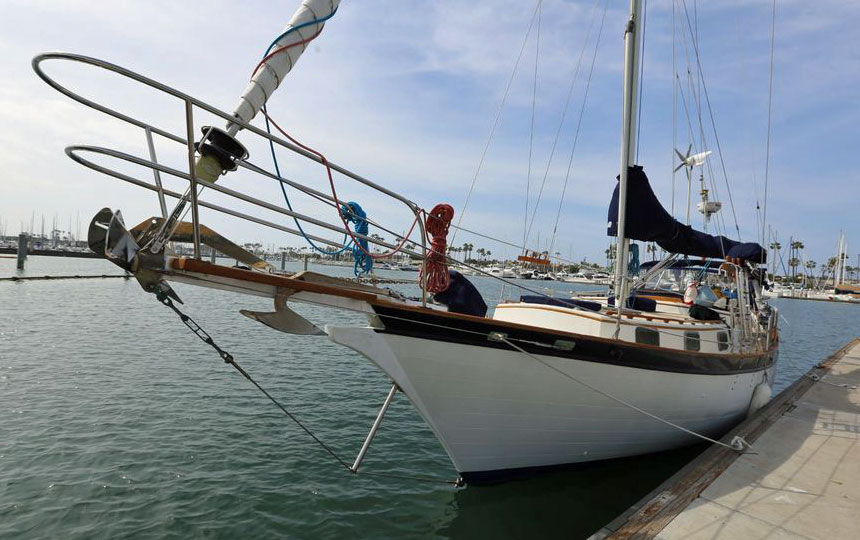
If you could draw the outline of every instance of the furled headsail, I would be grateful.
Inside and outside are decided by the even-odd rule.
[[[632,240],[655,242],[662,248],[668,252],[700,257],[710,257],[722,259],[726,257],[743,259],[759,263],[766,263],[766,251],[760,244],[752,242],[746,243],[736,241],[723,236],[710,235],[694,229],[675,220],[665,209],[654,194],[644,170],[641,166],[631,166],[628,171],[625,237]],[[618,186],[616,185],[608,211],[608,236],[617,236],[618,222]]]

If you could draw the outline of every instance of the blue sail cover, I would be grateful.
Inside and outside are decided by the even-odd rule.
[[[696,230],[675,220],[663,207],[655,195],[642,166],[633,166],[628,169],[628,193],[626,211],[625,237],[632,240],[656,242],[660,247],[669,252],[701,257],[710,257],[722,259],[726,257],[739,258],[761,263],[766,263],[766,251],[758,243],[741,243],[722,236],[714,236]],[[619,186],[616,185],[608,211],[608,236],[617,236],[618,224],[618,198]]]

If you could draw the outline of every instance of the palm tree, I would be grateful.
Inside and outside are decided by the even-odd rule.
[[[812,260],[808,260],[805,264],[807,278],[808,277],[811,282],[814,277],[814,269],[817,265],[817,263],[816,262]]]
[[[611,267],[614,259],[616,255],[615,248],[615,244],[610,244],[609,248],[605,249],[605,255],[607,259],[607,267]]]
[[[796,281],[796,267],[800,264],[800,260],[796,257],[792,257],[789,261],[789,266],[792,270],[791,275],[792,273],[792,277],[791,279],[792,283]]]
[[[792,240],[790,243],[789,266],[792,267],[792,283],[796,277],[796,267],[799,263],[799,262],[793,266],[791,264],[791,260],[794,260],[798,258],[799,250],[803,250],[804,246],[803,242],[798,240]]]
[[[777,261],[779,253],[782,247],[778,241],[774,241],[769,246],[771,250],[773,250],[774,254],[772,257],[772,269],[771,273],[775,275],[777,268]]]
[[[385,241],[384,237],[383,237],[375,233],[368,236],[373,240],[377,242],[374,246],[373,250],[377,252],[382,252],[381,248],[378,243],[380,242],[384,242]]]
[[[473,244],[468,243],[464,243],[461,249],[462,252],[464,253],[463,258],[463,262],[468,262],[469,257],[472,249],[474,248]]]
[[[652,257],[652,261],[656,260],[656,256],[657,248],[655,243],[651,242],[652,243],[646,243],[646,253],[651,253]]]

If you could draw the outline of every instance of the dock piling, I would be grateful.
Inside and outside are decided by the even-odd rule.
[[[24,266],[27,256],[29,240],[29,236],[25,233],[21,233],[18,238],[17,261],[17,270],[24,270]]]

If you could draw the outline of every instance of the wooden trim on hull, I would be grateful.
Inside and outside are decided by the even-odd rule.
[[[326,296],[346,298],[366,303],[383,320],[384,328],[378,331],[407,336],[509,350],[509,346],[503,343],[488,341],[487,334],[500,331],[529,352],[573,359],[652,370],[684,373],[729,375],[764,370],[775,363],[778,345],[775,339],[769,351],[750,353],[694,353],[594,336],[546,329],[528,325],[431,309],[416,305],[409,305],[370,292],[334,285],[312,282],[285,276],[224,266],[189,258],[170,259],[170,269],[250,282]],[[571,342],[575,344],[572,350],[568,350]]]
[[[487,335],[492,332],[502,332],[512,341],[530,353],[641,369],[690,374],[713,375],[730,375],[761,371],[773,365],[776,359],[776,347],[767,353],[749,354],[719,354],[695,353],[582,335],[543,330],[538,328],[475,317],[459,320],[455,326],[448,320],[447,313],[414,310],[375,303],[371,306],[385,326],[376,332],[511,351],[511,347],[504,343],[489,340]]]
[[[223,266],[199,260],[186,258],[179,258],[170,260],[170,267],[175,270],[219,276],[220,277],[256,283],[294,290],[342,297],[369,302],[376,300],[377,295],[371,293],[339,286],[311,282],[285,276],[247,270],[240,268]]]

